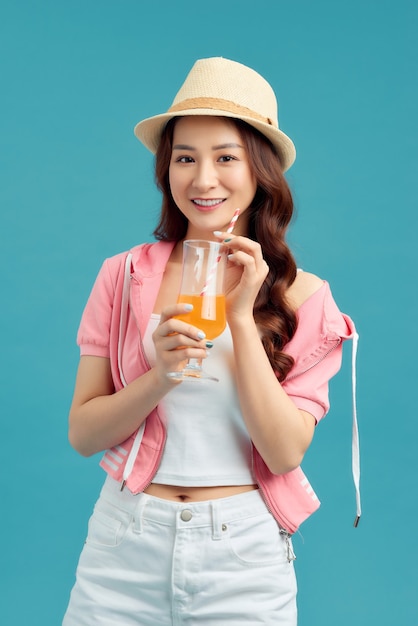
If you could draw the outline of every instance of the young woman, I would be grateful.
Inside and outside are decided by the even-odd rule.
[[[256,72],[238,63],[221,58],[197,60],[168,112],[140,122],[134,131],[139,139],[156,154],[156,177],[163,196],[161,216],[155,234],[157,241],[105,260],[86,306],[78,334],[81,356],[69,421],[69,438],[75,449],[86,456],[105,450],[101,464],[108,475],[89,525],[88,537],[79,562],[76,581],[64,621],[64,626],[201,624],[205,626],[254,624],[296,625],[296,590],[291,533],[320,505],[300,467],[318,422],[328,410],[328,381],[340,368],[342,342],[356,333],[350,319],[338,310],[327,283],[314,275],[298,270],[284,237],[293,213],[292,197],[283,174],[296,157],[293,143],[278,127],[276,98],[269,84]],[[200,329],[177,319],[186,306],[177,303],[182,267],[182,249],[185,238],[221,241],[229,250],[226,274],[227,330],[211,343]],[[180,382],[167,375],[193,357],[205,360],[205,366],[221,374],[218,381]],[[232,235],[226,231],[237,207],[241,210]]]

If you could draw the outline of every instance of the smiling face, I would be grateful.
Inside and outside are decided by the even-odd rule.
[[[196,116],[187,116],[179,119],[175,124],[169,170],[169,182],[172,196],[177,206],[188,221],[187,238],[213,239],[213,230],[226,230],[236,209],[240,208],[240,216],[234,230],[234,234],[245,234],[247,227],[246,211],[254,198],[257,186],[255,177],[251,170],[247,153],[238,130],[234,124],[225,118]]]

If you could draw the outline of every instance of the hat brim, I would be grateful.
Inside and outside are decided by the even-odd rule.
[[[174,117],[193,116],[213,116],[226,117],[240,119],[256,129],[262,134],[268,138],[275,148],[280,158],[284,171],[290,168],[296,157],[296,149],[291,139],[277,127],[273,126],[246,116],[238,115],[223,110],[219,110],[199,108],[200,109],[188,109],[181,111],[166,113],[151,117],[141,121],[135,126],[134,131],[135,135],[151,152],[155,154],[157,150],[163,130],[168,121]]]

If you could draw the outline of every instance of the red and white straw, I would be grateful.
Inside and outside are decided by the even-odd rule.
[[[216,271],[217,266],[221,259],[221,254],[219,254],[216,259],[207,277],[204,285],[200,294],[200,296],[204,296],[208,288],[208,286],[212,279]],[[234,213],[226,232],[229,234],[231,234],[234,228],[236,222],[238,218],[240,211],[238,207]]]
[[[240,213],[240,209],[238,208],[237,208],[234,213],[228,228],[226,232],[229,234],[231,234],[234,228],[236,222]]]

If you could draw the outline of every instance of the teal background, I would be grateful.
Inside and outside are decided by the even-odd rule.
[[[1,528],[3,540],[0,575],[1,622],[8,626],[53,626],[61,624],[90,513],[103,479],[97,457],[83,460],[67,443],[67,417],[78,359],[75,335],[82,310],[102,259],[151,238],[159,207],[159,197],[153,186],[152,157],[132,134],[137,120],[166,110],[195,59],[221,55],[250,65],[270,81],[279,97],[281,126],[296,143],[298,158],[288,175],[298,212],[290,237],[299,265],[330,280],[338,305],[355,320],[360,336],[358,363],[358,402],[362,451],[363,517],[357,530],[352,528],[355,507],[351,473],[350,345],[346,346],[343,369],[331,385],[332,412],[319,427],[303,466],[323,503],[320,511],[304,524],[294,540],[299,587],[300,626],[406,626],[418,624],[417,563],[416,379],[417,159],[417,52],[418,4],[414,1],[277,1],[145,2],[131,0],[1,1],[0,10],[1,97],[0,102],[1,179],[0,183],[2,303],[1,312]]]

